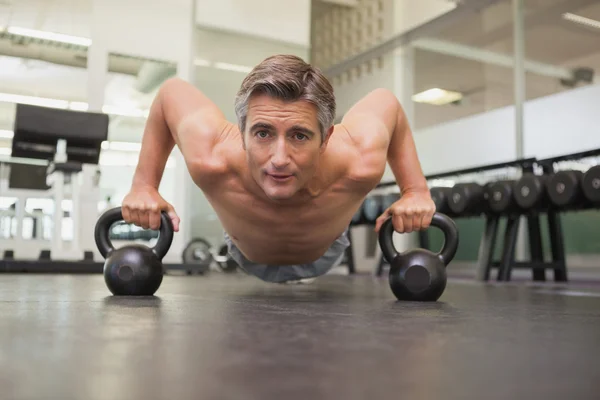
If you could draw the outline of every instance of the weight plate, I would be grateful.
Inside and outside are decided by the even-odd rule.
[[[466,213],[479,212],[479,206],[483,200],[484,190],[482,186],[476,183],[460,183],[453,186],[449,199],[449,206],[453,213],[460,214]]]
[[[357,210],[353,216],[351,221],[351,225],[358,224],[360,221],[362,214],[362,203],[361,205],[358,210]]]
[[[567,170],[557,172],[551,176],[548,182],[547,187],[548,194],[551,201],[554,205],[561,207],[575,204],[578,200],[580,192],[580,184],[583,173],[580,171],[565,171]]]
[[[457,184],[453,186],[448,199],[449,208],[456,214],[461,214],[465,212],[468,206],[468,190],[465,184]]]
[[[202,238],[197,238],[191,240],[185,248],[182,254],[183,264],[199,264],[203,266],[208,267],[212,263],[213,259],[210,249],[211,247],[209,242]]]
[[[436,211],[441,213],[448,214],[451,212],[448,202],[448,198],[451,192],[451,188],[447,187],[432,187],[430,190],[431,197],[436,207]]]
[[[585,195],[588,200],[594,203],[600,203],[600,165],[596,165],[598,166],[591,167],[584,175],[582,183],[582,188]]]
[[[400,193],[389,193],[385,195],[384,194],[382,203],[381,212],[382,212],[391,207],[394,203],[400,199]]]
[[[492,211],[498,213],[504,212],[510,208],[514,200],[512,194],[513,187],[514,181],[498,181],[490,184],[488,188],[488,203]]]
[[[381,214],[382,210],[381,211],[382,195],[374,195],[366,198],[363,205],[363,210],[365,218],[370,222],[375,222],[377,218]]]
[[[516,202],[522,209],[530,209],[541,205],[545,196],[544,183],[546,179],[544,176],[537,176],[531,173],[525,173],[516,183],[514,188],[513,195]]]

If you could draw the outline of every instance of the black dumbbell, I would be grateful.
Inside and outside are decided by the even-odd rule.
[[[551,204],[556,207],[564,209],[570,209],[582,207],[585,199],[581,185],[583,174],[581,171],[575,170],[563,170],[550,175],[546,183],[546,188]]]
[[[194,265],[198,265],[201,269],[208,268],[212,264],[213,260],[213,256],[211,250],[211,245],[206,239],[202,238],[193,238],[187,245],[184,249],[182,253],[182,260],[184,264]],[[188,275],[193,271],[188,270]]]
[[[366,197],[363,203],[363,216],[366,224],[375,224],[377,218],[381,215],[384,210],[383,205],[383,195],[371,195]]]
[[[395,202],[399,200],[401,196],[400,193],[389,193],[384,195],[383,195],[381,207],[381,213],[382,213],[387,209],[392,206]]]
[[[453,214],[457,216],[478,216],[486,210],[486,205],[484,196],[485,192],[485,187],[476,183],[457,183],[452,188],[448,200],[449,206]]]
[[[524,210],[545,210],[549,204],[546,188],[547,175],[536,175],[532,173],[524,173],[520,179],[514,184],[513,196],[518,206]]]
[[[438,212],[450,216],[454,215],[450,208],[448,199],[451,195],[451,187],[432,187],[430,190],[430,194],[434,203],[436,207],[436,212]]]
[[[501,180],[499,181],[491,182],[486,186],[485,195],[490,213],[497,214],[508,214],[518,212],[520,209],[513,195],[514,188],[516,183],[514,180]]]
[[[581,185],[584,195],[589,202],[595,205],[600,205],[600,164],[587,170],[583,177]]]
[[[354,226],[359,225],[362,223],[362,218],[363,208],[364,202],[363,202],[358,209],[354,214],[351,220],[350,225],[350,226]]]

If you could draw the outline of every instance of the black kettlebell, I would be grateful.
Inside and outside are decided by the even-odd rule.
[[[399,254],[394,247],[393,240],[394,226],[391,218],[385,221],[379,233],[379,242],[384,255],[390,264],[389,279],[390,288],[398,300],[415,301],[437,301],[445,289],[447,280],[446,267],[453,258],[458,248],[458,230],[453,220],[444,214],[435,212],[432,219],[431,225],[440,228],[444,233],[445,237],[444,246],[438,254],[425,249],[416,249]]]
[[[105,212],[98,220],[95,229],[95,241],[100,252],[106,260],[104,266],[104,276],[107,287],[114,295],[147,296],[153,295],[160,286],[163,278],[163,268],[162,259],[168,251],[172,243],[174,232],[171,220],[166,212],[161,212],[161,223],[158,240],[154,248],[150,248],[140,244],[134,244],[115,249],[109,238],[109,229],[112,224],[123,220],[121,207],[116,207]]]

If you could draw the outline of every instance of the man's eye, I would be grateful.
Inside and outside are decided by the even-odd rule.
[[[298,140],[302,141],[308,139],[308,136],[304,134],[300,133],[298,133],[295,135]]]
[[[268,137],[268,132],[264,131],[258,131],[256,134],[257,136],[261,138],[265,138]]]

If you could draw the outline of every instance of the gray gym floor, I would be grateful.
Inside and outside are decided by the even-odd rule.
[[[486,399],[600,399],[600,286],[513,283],[505,284],[482,284],[467,280],[452,280],[438,303],[396,303],[385,279],[368,276],[325,276],[310,285],[271,285],[240,273],[228,275],[213,272],[205,276],[166,276],[155,298],[116,298],[109,295],[101,275],[0,275],[0,386],[2,399],[128,399],[261,399]]]

